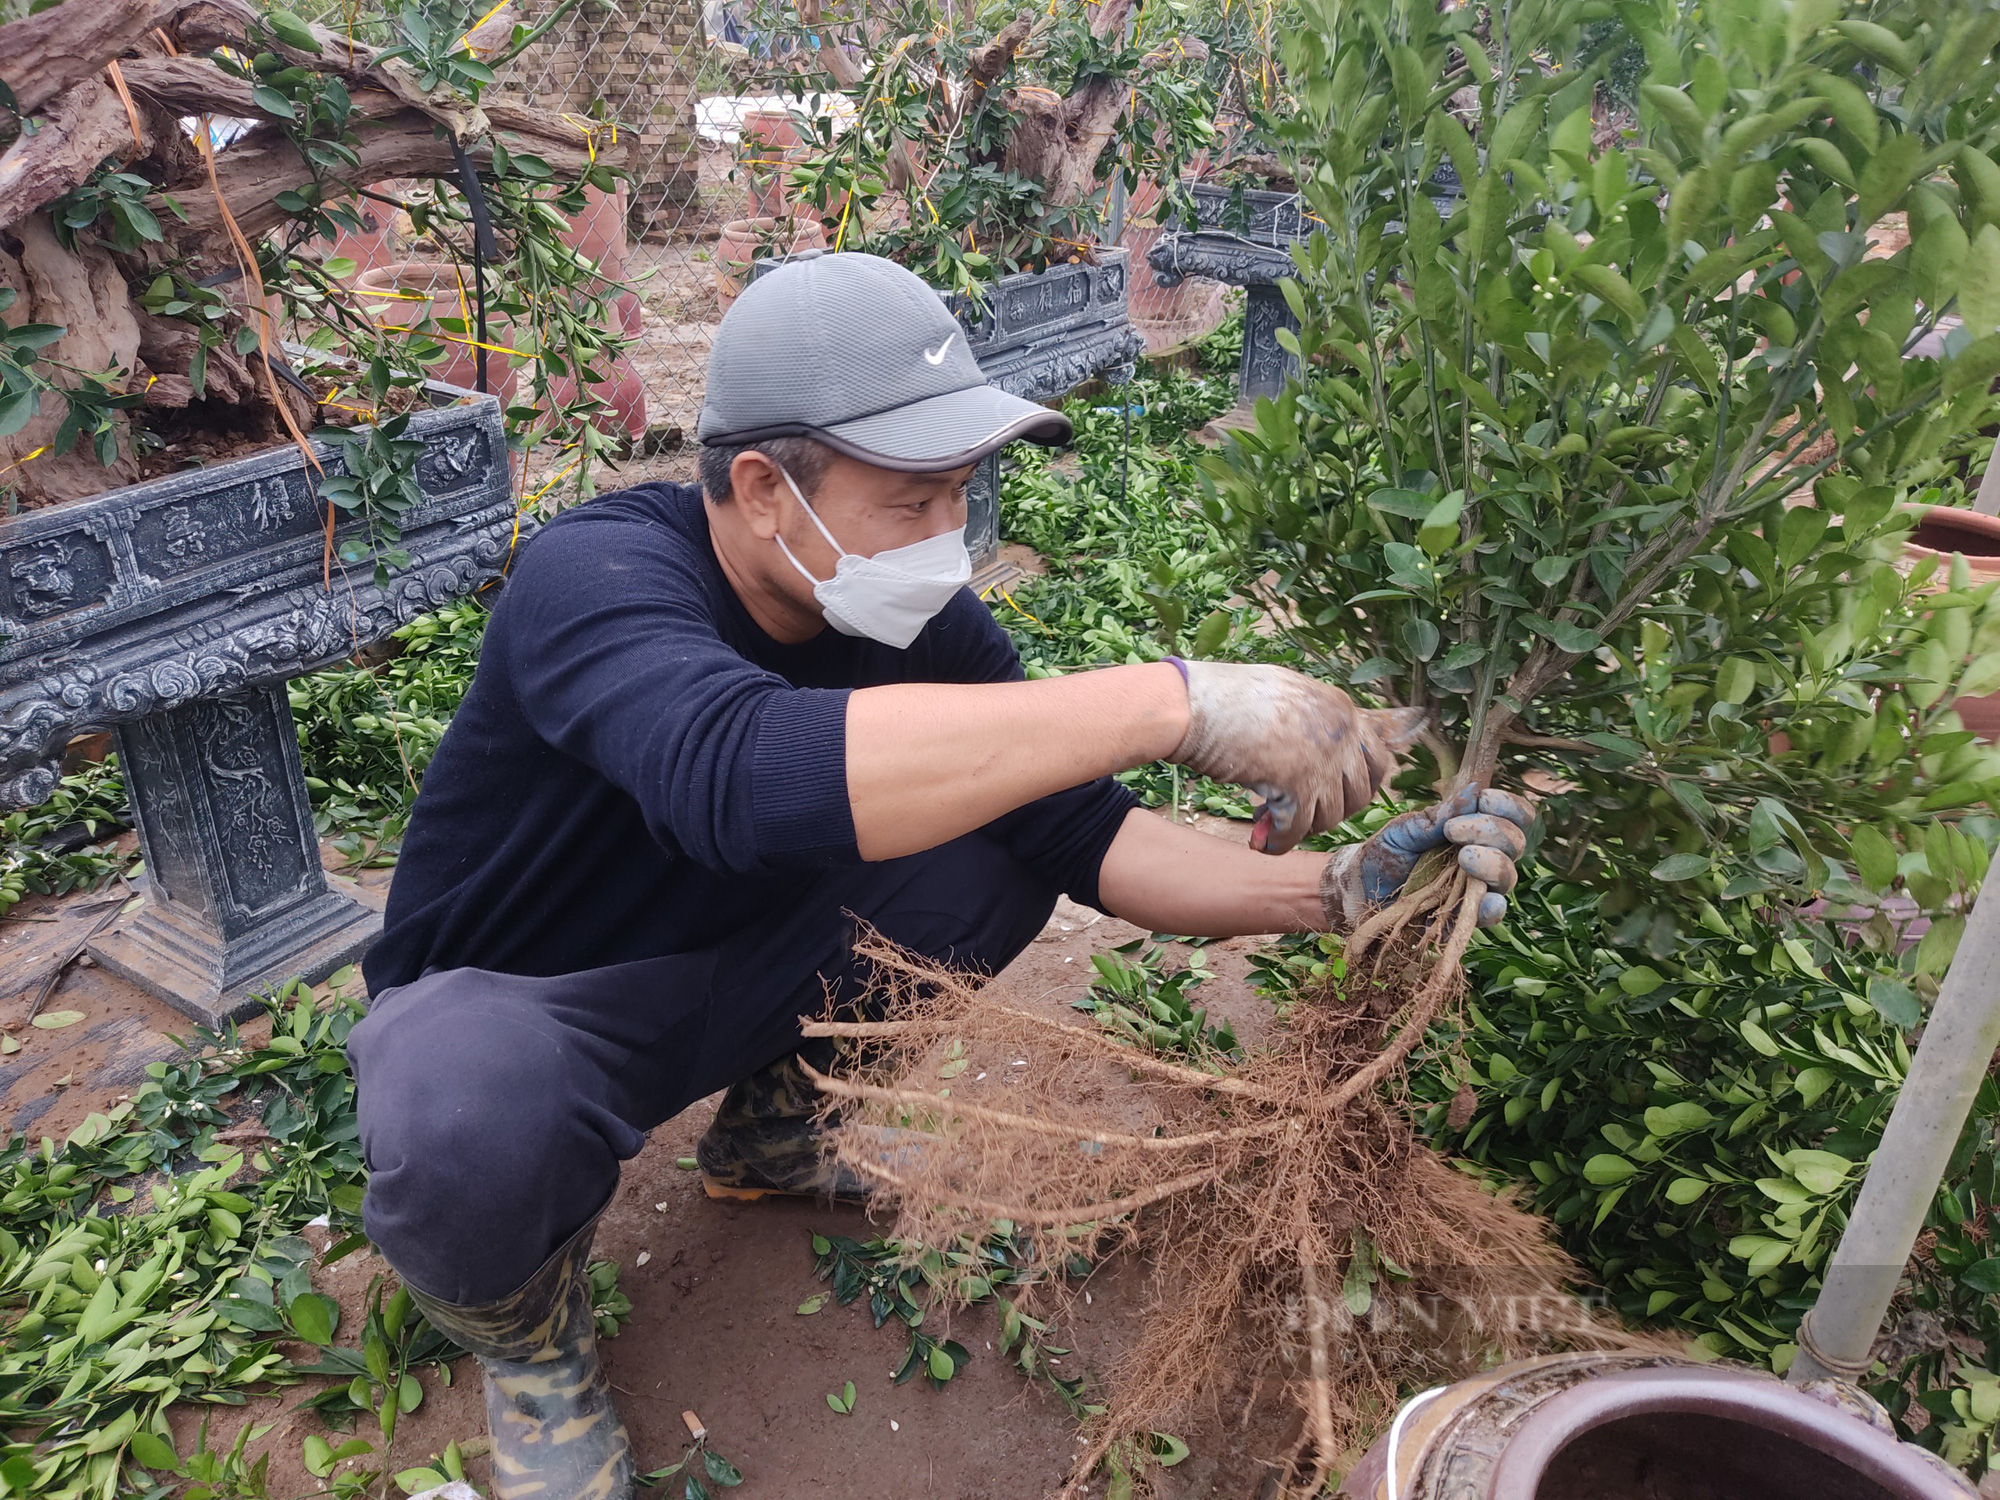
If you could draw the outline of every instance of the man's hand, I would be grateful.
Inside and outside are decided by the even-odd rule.
[[[1422,712],[1408,709],[1370,710],[1357,706],[1343,690],[1285,667],[1185,662],[1189,708],[1188,732],[1169,759],[1199,774],[1253,789],[1267,803],[1252,831],[1251,846],[1273,854],[1286,852],[1307,836],[1333,828],[1369,803],[1422,723]]]
[[[1507,896],[1518,880],[1515,863],[1525,850],[1535,811],[1525,800],[1503,791],[1467,786],[1437,805],[1398,816],[1365,841],[1333,852],[1321,876],[1321,895],[1329,925],[1349,931],[1370,911],[1392,902],[1423,854],[1449,844],[1458,846],[1459,868],[1486,886],[1477,917],[1479,927],[1492,927],[1505,917]]]

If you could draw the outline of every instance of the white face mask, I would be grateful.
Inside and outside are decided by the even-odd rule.
[[[843,634],[871,639],[897,649],[907,648],[935,615],[972,577],[963,527],[867,557],[847,552],[821,521],[782,465],[779,471],[813,523],[838,555],[834,577],[825,581],[814,579],[779,536],[776,541],[787,559],[811,585],[826,621]]]

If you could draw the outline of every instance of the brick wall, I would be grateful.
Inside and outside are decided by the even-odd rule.
[[[639,135],[624,160],[632,179],[631,220],[634,232],[671,228],[694,197],[699,162],[693,127],[693,76],[702,45],[698,0],[623,0],[622,15],[593,0],[585,0],[517,61],[505,86],[509,92],[528,97],[543,108],[587,118],[611,120]],[[525,24],[554,8],[550,0],[528,0],[522,11]]]

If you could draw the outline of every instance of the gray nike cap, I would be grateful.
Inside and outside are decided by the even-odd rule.
[[[1057,446],[1071,439],[1071,423],[1061,414],[988,385],[959,325],[937,293],[912,272],[882,257],[863,253],[804,251],[752,281],[725,314],[711,350],[697,435],[705,446],[733,446],[781,436],[807,435],[860,462],[904,472],[931,473],[964,467],[1018,438]]]

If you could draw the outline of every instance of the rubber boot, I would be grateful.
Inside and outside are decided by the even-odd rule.
[[[797,1054],[788,1054],[730,1087],[695,1151],[704,1189],[712,1199],[751,1201],[774,1195],[806,1196],[845,1201],[866,1201],[871,1185],[857,1174],[823,1155],[823,1135],[817,1121],[819,1094],[800,1067]]]
[[[434,1326],[476,1357],[484,1376],[490,1443],[492,1489],[495,1500],[630,1500],[634,1493],[634,1467],[629,1440],[597,1357],[586,1266],[596,1219],[591,1219],[516,1292],[495,1302],[472,1306],[444,1303],[409,1286],[412,1299]]]

